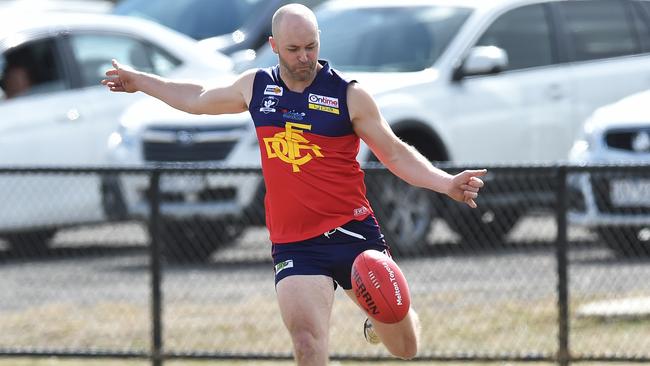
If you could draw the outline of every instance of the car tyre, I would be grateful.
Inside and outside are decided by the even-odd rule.
[[[128,216],[128,212],[124,198],[123,192],[118,177],[115,175],[107,175],[102,177],[101,185],[102,203],[102,207],[106,216],[110,220],[125,220]]]
[[[377,219],[381,226],[381,230],[391,248],[391,253],[395,255],[410,256],[424,253],[427,246],[427,239],[435,214],[430,192],[426,190],[412,186],[392,175],[382,174],[372,178],[368,190],[368,196]]]
[[[21,256],[30,256],[41,255],[47,252],[49,247],[49,243],[56,233],[56,229],[40,229],[42,230],[37,230],[25,232],[19,232],[4,234],[2,235],[8,242],[12,252]]]
[[[609,248],[618,254],[627,257],[650,256],[650,227],[636,226],[625,226],[621,227],[615,226],[610,227],[598,227],[596,230],[601,238]]]

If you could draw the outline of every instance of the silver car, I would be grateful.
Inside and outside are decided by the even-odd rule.
[[[572,176],[570,181],[579,198],[568,216],[570,222],[591,228],[598,232],[608,246],[624,255],[650,254],[650,174],[646,171],[621,169],[615,172],[595,171]],[[570,162],[577,164],[650,164],[650,89],[629,96],[609,105],[604,106],[595,111],[586,121],[580,138],[576,140],[570,154]]]

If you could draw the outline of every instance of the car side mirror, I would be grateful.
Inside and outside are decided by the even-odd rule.
[[[498,73],[506,69],[508,65],[508,57],[506,51],[496,46],[477,46],[472,48],[471,48],[467,56],[464,60],[454,71],[453,80],[458,81],[468,76],[493,74]]]
[[[233,62],[234,66],[234,70],[237,72],[242,72],[249,68],[253,66],[255,60],[257,55],[256,51],[252,49],[245,49],[233,52],[230,56]]]

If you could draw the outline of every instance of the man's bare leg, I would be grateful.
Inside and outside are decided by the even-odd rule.
[[[294,349],[294,356],[298,366],[327,366],[329,355],[329,326],[334,297],[334,287],[331,277],[319,275],[295,275],[281,279],[275,287],[283,321],[291,336]]]
[[[399,322],[391,324],[383,323],[373,319],[370,319],[373,325],[373,329],[389,352],[395,356],[404,359],[410,359],[416,356],[418,348],[420,329],[419,317],[412,307],[405,318]],[[352,290],[346,290],[347,295],[358,305],[357,299]]]

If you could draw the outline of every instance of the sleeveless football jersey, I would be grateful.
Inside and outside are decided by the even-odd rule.
[[[267,225],[272,243],[288,243],[312,238],[352,220],[363,220],[372,212],[367,199],[363,173],[356,159],[359,149],[359,138],[353,131],[346,100],[348,82],[340,77],[326,62],[321,60],[322,69],[318,72],[314,81],[301,93],[290,91],[279,77],[279,66],[258,70],[255,77],[249,110],[255,125],[260,148],[263,174],[266,186],[265,208]]]

